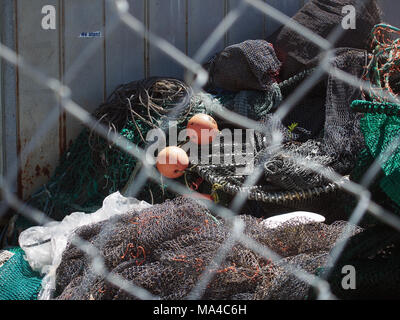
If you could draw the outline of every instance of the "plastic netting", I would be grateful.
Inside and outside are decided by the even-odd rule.
[[[256,131],[254,146],[254,167],[261,166],[264,171],[264,178],[258,180],[256,185],[249,187],[243,187],[247,176],[243,174],[237,174],[238,169],[248,166],[249,162],[244,163],[224,163],[227,151],[222,149],[224,142],[217,141],[222,145],[220,164],[196,164],[191,170],[198,174],[220,192],[234,196],[239,193],[246,193],[249,200],[290,207],[299,208],[305,202],[311,203],[319,200],[324,196],[324,200],[329,207],[329,198],[334,199],[344,180],[331,181],[294,161],[298,157],[310,160],[330,170],[349,176],[357,163],[357,156],[363,147],[364,141],[359,126],[362,115],[351,110],[349,106],[353,100],[361,98],[361,90],[345,84],[332,76],[322,80],[318,86],[299,103],[283,121],[276,120],[274,114],[290,90],[300,84],[311,70],[307,70],[285,81],[270,85],[269,96],[262,92],[243,91],[230,100],[224,99],[224,104],[220,108],[226,107],[242,115],[247,116],[260,105],[269,106],[265,108],[260,108],[261,112],[253,118],[259,121],[260,129]],[[368,61],[367,51],[348,48],[333,50],[332,65],[360,78]],[[282,137],[282,146],[277,149],[271,144],[273,137],[278,131]],[[238,148],[234,145],[230,150],[245,157],[248,151],[242,142],[243,147]],[[209,109],[218,108],[218,102]],[[326,93],[321,95],[321,87]],[[254,103],[262,99],[263,103]]]
[[[60,220],[68,214],[75,211],[92,212],[100,208],[105,197],[124,188],[138,162],[137,160],[105,139],[97,135],[88,129],[84,129],[69,149],[65,153],[54,175],[46,185],[28,199],[28,203],[41,210],[49,216],[56,220]],[[165,120],[169,113],[175,112],[178,124],[183,122],[190,115],[199,112],[195,109],[188,110],[189,103],[191,96],[191,89],[180,80],[167,78],[149,78],[141,81],[137,81],[119,86],[101,106],[95,111],[94,116],[102,123],[107,125],[110,130],[117,132],[138,147],[145,147],[147,143],[146,136],[150,129],[166,127]],[[149,202],[161,202],[168,197],[168,191],[160,184],[150,182],[143,189],[140,196]]]
[[[379,6],[375,0],[360,1],[356,0],[310,0],[296,14],[293,19],[310,30],[326,39],[336,27],[342,23],[342,10],[344,6],[359,6],[355,12],[356,16],[356,28],[347,30],[342,35],[334,44],[335,48],[349,47],[359,49],[368,49],[370,42],[370,30],[377,24],[381,22],[381,12]],[[294,29],[288,26],[283,26],[281,30],[278,30],[271,41],[275,44],[278,57],[283,64],[281,72],[281,76],[286,79],[306,68],[320,51],[320,47]]]
[[[286,299],[298,294],[297,298],[306,299],[308,294],[307,290],[298,291],[295,286],[286,286],[286,290],[279,292],[279,288],[283,283],[282,265],[286,264],[300,266],[312,273],[324,265],[329,251],[339,239],[342,230],[347,225],[344,221],[329,225],[321,223],[304,224],[304,221],[293,219],[275,228],[263,224],[263,220],[248,216],[240,216],[245,225],[244,233],[283,257],[281,261],[272,263],[253,251],[240,244],[236,244],[232,234],[232,225],[221,219],[217,219],[199,202],[181,197],[139,212],[130,212],[123,216],[101,223],[82,227],[76,231],[76,235],[94,245],[105,259],[105,264],[110,271],[164,299],[185,299],[196,285],[207,266],[211,265],[212,279],[202,295],[202,299],[260,299],[279,294],[279,298]],[[135,298],[96,275],[89,259],[78,247],[70,244],[64,253],[61,264],[57,270],[57,286],[55,294],[56,299],[132,299]],[[222,265],[213,267],[213,260],[222,244],[227,241],[233,245]],[[352,227],[352,235],[361,232],[360,228]]]
[[[42,277],[39,273],[32,271],[31,267],[24,257],[25,253],[21,248],[16,247],[6,250],[13,254],[0,268],[0,300],[36,300],[41,287]]]
[[[380,172],[370,184],[373,198],[384,207],[398,214],[399,210],[399,183],[400,149],[392,147],[398,138],[400,128],[399,115],[400,106],[389,101],[390,97],[394,98],[399,94],[398,87],[397,71],[399,60],[399,29],[387,25],[381,24],[374,27],[372,31],[372,42],[373,54],[363,76],[371,87],[368,92],[363,92],[364,100],[354,100],[351,105],[353,110],[364,114],[360,122],[360,127],[364,137],[365,147],[360,153],[357,164],[351,176],[352,180],[360,183],[368,170],[373,164],[375,159],[379,160]],[[350,265],[355,267],[359,275],[357,282],[357,294],[351,291],[342,290],[341,281],[341,271],[339,267],[329,269],[331,273],[328,278],[334,293],[344,299],[361,299],[384,298],[389,299],[399,296],[400,291],[397,285],[400,274],[398,268],[400,257],[398,232],[376,220],[370,217],[362,220],[364,224],[368,227],[365,232],[352,238],[340,259],[337,266]],[[378,95],[378,91],[387,93],[389,98],[385,99]],[[386,156],[387,151],[391,151],[390,156]]]

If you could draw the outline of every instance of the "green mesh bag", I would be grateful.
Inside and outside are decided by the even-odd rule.
[[[41,287],[42,276],[31,269],[28,262],[24,258],[24,251],[20,248],[13,248],[8,250],[14,255],[0,267],[0,300],[36,300]]]
[[[364,112],[365,116],[361,119],[360,124],[361,129],[364,135],[366,146],[366,150],[363,155],[369,154],[370,158],[366,157],[358,165],[359,175],[369,167],[366,163],[372,163],[371,159],[377,159],[381,160],[381,167],[384,175],[378,180],[379,188],[400,207],[400,147],[395,148],[389,157],[384,157],[385,153],[399,137],[400,127],[400,105],[385,102],[381,103],[356,100],[352,104],[353,111]],[[360,170],[360,167],[364,167],[364,170]]]

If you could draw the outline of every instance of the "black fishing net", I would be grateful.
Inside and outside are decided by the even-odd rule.
[[[327,266],[318,271],[318,276],[327,277],[332,293],[337,297],[341,299],[398,299],[400,296],[400,289],[399,285],[400,277],[400,236],[398,231],[394,230],[390,227],[380,224],[369,228],[351,238],[346,248],[335,266],[331,267]],[[346,265],[354,267],[355,273],[355,288],[352,290],[346,290],[343,286],[343,280],[344,276],[343,269]],[[315,293],[311,289],[310,298],[315,298]]]
[[[332,75],[328,77],[326,96],[324,133],[323,140],[324,149],[326,153],[335,157],[334,169],[341,174],[348,174],[354,168],[357,156],[364,146],[364,141],[359,122],[362,116],[360,113],[355,112],[349,108],[352,100],[361,96],[361,90],[336,78]],[[355,78],[360,79],[368,62],[368,53],[363,50],[342,48],[335,51],[332,63],[332,67],[336,68],[347,73]]]
[[[228,91],[255,90],[267,90],[272,83],[276,82],[281,67],[281,63],[277,58],[273,46],[265,40],[248,40],[241,43],[232,45],[226,48],[222,51],[214,56],[205,66],[210,75],[209,82],[210,87],[217,87]]]
[[[374,161],[378,159],[382,161],[378,172],[368,185],[372,199],[382,207],[395,215],[400,214],[399,203],[399,189],[397,183],[396,172],[399,167],[399,149],[394,147],[390,157],[384,160],[383,152],[388,150],[390,144],[394,142],[399,133],[399,126],[398,115],[399,105],[392,103],[381,97],[376,93],[383,93],[398,98],[398,89],[396,83],[398,76],[398,40],[400,33],[398,28],[383,23],[374,27],[372,34],[374,39],[370,45],[373,49],[372,56],[363,76],[364,80],[369,81],[370,90],[363,92],[363,99],[353,101],[351,105],[352,109],[363,114],[359,124],[365,141],[363,150],[359,153],[357,164],[351,175],[351,179],[357,183],[363,183],[363,180]],[[366,215],[359,224],[363,226],[366,230],[361,234],[351,238],[336,266],[328,266],[321,271],[321,275],[327,278],[336,296],[343,299],[398,299],[400,295],[399,283],[400,273],[398,268],[400,260],[399,239],[399,231],[391,227],[373,215]],[[341,282],[343,266],[353,266],[356,273],[355,290],[344,290]],[[346,200],[349,214],[353,211],[359,199],[349,196]]]
[[[312,273],[324,265],[327,254],[338,240],[343,229],[347,224],[341,221],[331,225],[320,223],[303,224],[301,219],[289,221],[275,228],[263,224],[262,220],[249,216],[240,216],[245,225],[244,234],[273,250],[283,258],[279,261],[273,262],[240,244],[235,244],[221,265],[213,265],[213,260],[222,244],[229,239],[232,231],[231,225],[224,221],[213,216],[201,203],[181,197],[139,212],[130,212],[100,223],[83,227],[76,231],[76,235],[90,242],[100,251],[108,269],[131,283],[142,287],[164,299],[182,299],[188,296],[198,282],[203,271],[210,265],[214,275],[202,296],[203,299],[264,299],[269,297],[307,299],[306,284],[291,281],[291,275],[283,273],[286,264],[299,266]],[[136,298],[122,289],[115,287],[94,272],[91,259],[71,243],[65,251],[60,265],[57,270],[57,284],[55,299],[133,299]],[[351,234],[358,234],[361,228],[351,227]],[[284,291],[279,289],[284,283],[288,284]],[[300,285],[303,290],[296,290]]]
[[[335,42],[334,47],[338,48],[343,47],[348,47],[360,49],[369,49],[370,40],[370,32],[375,25],[381,22],[381,12],[375,0],[367,0],[363,2],[362,0],[310,0],[304,6],[292,19],[298,23],[304,26],[314,33],[325,39],[326,39],[337,26],[342,24],[345,15],[342,11],[344,6],[351,5],[355,7],[356,21],[356,27],[345,30],[340,38]],[[270,41],[274,44],[279,60],[283,62],[281,74],[282,79],[286,79],[298,73],[306,68],[307,64],[320,53],[320,47],[306,38],[296,30],[294,30],[287,26],[283,26]]]
[[[353,86],[347,84],[333,76],[326,77],[297,104],[281,122],[273,113],[278,110],[281,104],[293,91],[314,69],[310,69],[282,82],[274,84],[268,91],[244,91],[215,99],[208,100],[210,113],[222,114],[215,111],[219,108],[226,108],[241,115],[259,121],[260,127],[255,133],[253,143],[250,149],[241,141],[231,147],[228,152],[242,157],[245,161],[239,162],[231,158],[226,158],[227,150],[223,142],[218,141],[221,145],[219,164],[209,163],[200,163],[190,169],[211,184],[213,193],[218,194],[224,193],[233,196],[239,193],[246,193],[248,200],[270,205],[295,208],[306,208],[324,212],[338,196],[341,184],[347,179],[332,181],[299,163],[298,159],[311,161],[325,169],[326,173],[335,171],[345,176],[349,176],[357,162],[357,157],[365,144],[359,126],[359,121],[362,115],[351,110],[350,105],[353,100],[361,97],[361,91]],[[368,62],[368,51],[348,48],[339,48],[331,52],[330,65],[360,79]],[[244,186],[246,179],[254,170],[247,170],[244,174],[239,171],[248,168],[251,163],[256,167],[261,166],[264,171],[263,178],[258,181],[255,186],[248,187]],[[278,148],[270,144],[277,133],[282,136],[282,146]],[[315,66],[320,57],[316,57],[309,66]],[[255,152],[250,157],[249,150]]]

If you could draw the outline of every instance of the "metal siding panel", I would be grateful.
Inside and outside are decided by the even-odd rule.
[[[186,33],[187,27],[186,22],[187,20],[186,11],[187,0],[149,0],[149,27],[152,32],[166,40],[185,53],[187,49],[186,46]],[[183,79],[184,73],[184,68],[178,63],[154,46],[150,45],[149,50],[150,76],[161,76],[174,77]]]
[[[246,40],[264,39],[264,26],[265,22],[264,18],[264,14],[258,10],[252,7],[248,6],[246,10],[242,14],[232,27],[230,29],[228,33],[228,45],[230,45],[242,42]],[[230,10],[238,6],[242,0],[229,0],[229,6]]]
[[[124,24],[122,24],[107,37],[106,46],[106,73],[107,77],[106,81],[107,97],[111,94],[118,85],[132,81],[141,79],[145,77],[145,68],[144,61],[145,43],[144,39],[135,33],[134,31]],[[144,22],[145,8],[144,0],[129,0],[131,14],[143,22]],[[116,17],[116,15],[108,4],[106,7],[106,33],[108,23]]]
[[[189,0],[188,17],[188,56],[193,57],[197,51],[223,19],[225,14],[225,0],[213,0],[191,1]],[[213,50],[214,52],[222,50],[225,44],[223,37],[217,46]],[[207,23],[203,22],[207,21]]]
[[[104,53],[104,0],[66,0],[64,4],[64,71],[65,75],[75,63],[82,63],[81,67],[74,78],[66,84],[72,90],[72,99],[87,111],[92,112],[104,101],[105,90],[104,89],[105,81],[104,68],[105,70]],[[77,136],[82,129],[82,125],[68,114],[66,120],[66,135],[67,143],[70,144]],[[81,55],[88,46],[94,42],[97,44],[97,50],[87,61],[83,61]],[[96,32],[101,31],[102,38],[80,38],[81,32]]]
[[[17,129],[16,106],[16,85],[17,81],[16,74],[16,67],[0,59],[2,66],[2,109],[2,120],[3,130],[1,131],[2,155],[3,164],[2,165],[3,173],[7,174],[7,168],[9,168],[16,163],[17,155]],[[15,33],[15,6],[13,0],[4,0],[1,7],[2,13],[0,24],[2,29],[1,39],[2,43],[13,50],[16,50]],[[12,192],[17,190],[16,184],[10,185]]]
[[[27,61],[50,77],[59,78],[59,33],[55,30],[43,30],[41,26],[42,17],[41,10],[44,5],[53,5],[58,9],[58,0],[18,0],[17,5],[18,37],[18,52]],[[53,92],[19,72],[18,77],[18,101],[19,151],[26,145],[39,127],[43,125],[43,121],[51,110],[59,104]],[[52,172],[59,156],[59,146],[58,123],[54,123],[34,151],[26,158],[21,160],[22,166],[20,176],[20,192],[24,199],[33,191],[41,185],[46,183]]]
[[[3,87],[4,83],[3,70],[3,61],[0,56],[0,175],[2,176],[4,175],[5,161],[5,150],[4,145],[5,147],[4,122],[4,91]],[[0,6],[0,40],[2,44],[4,40],[3,34],[4,28],[3,24],[4,18],[3,6]],[[1,195],[0,198],[1,200]]]

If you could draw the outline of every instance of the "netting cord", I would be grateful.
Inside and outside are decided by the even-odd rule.
[[[400,105],[388,102],[376,102],[360,100],[357,100],[353,101],[351,106],[354,111],[362,113],[383,114],[390,116],[400,116]]]
[[[217,177],[210,173],[210,168],[213,165],[205,167],[197,166],[192,169],[201,177],[207,181],[213,186],[217,185],[219,190],[221,190],[231,195],[235,195],[239,193],[246,193],[249,200],[261,201],[267,203],[282,205],[291,203],[305,201],[325,194],[329,194],[337,191],[347,178],[345,178],[335,183],[328,183],[327,185],[306,189],[300,190],[273,192],[268,192],[261,190],[258,186],[248,187],[240,187],[225,181],[223,181],[223,177]],[[227,167],[232,167],[232,165],[227,165]],[[220,170],[221,165],[217,166]]]

